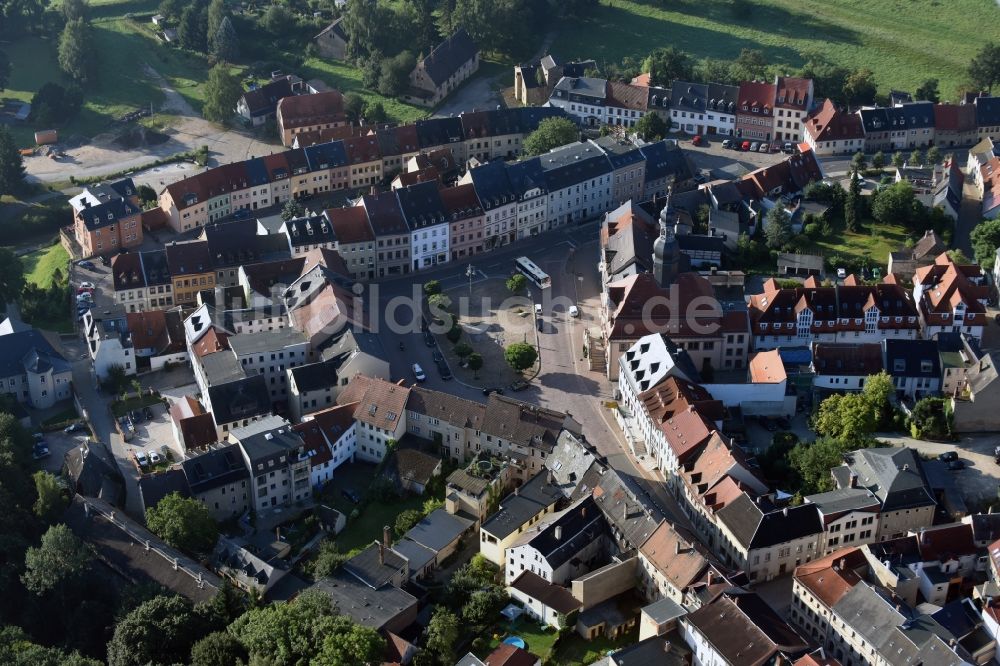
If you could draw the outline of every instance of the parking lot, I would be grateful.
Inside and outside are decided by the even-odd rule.
[[[152,454],[155,454],[162,459],[160,463],[183,460],[183,456],[174,439],[170,416],[167,407],[161,403],[149,406],[154,418],[148,421],[145,417],[135,423],[135,433],[125,443],[125,447],[130,455],[141,453],[153,463]]]
[[[65,455],[73,448],[81,445],[88,439],[89,431],[85,428],[69,434],[60,430],[44,433],[43,440],[49,451],[49,455],[39,461],[40,469],[56,474],[60,474]]]
[[[893,435],[877,435],[879,439],[897,446],[907,446],[914,449],[923,456],[934,459],[941,454],[952,451],[956,452],[960,461],[964,464],[964,468],[950,472],[954,477],[956,483],[966,501],[975,502],[997,500],[1000,487],[1000,467],[994,460],[994,448],[1000,444],[1000,436],[994,433],[961,436],[957,442],[931,442]]]

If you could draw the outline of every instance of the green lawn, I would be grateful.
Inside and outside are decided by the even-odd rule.
[[[527,650],[540,657],[543,663],[547,663],[548,657],[552,654],[558,635],[556,631],[543,626],[531,619],[521,616],[513,623],[506,623],[493,629],[489,637],[490,641],[489,647],[481,657],[484,657],[491,652],[506,638],[512,636],[518,636],[525,641]]]
[[[829,237],[816,239],[805,252],[830,257],[836,255],[857,260],[860,265],[866,259],[869,268],[876,266],[886,267],[889,252],[898,251],[903,245],[909,234],[904,227],[896,225],[880,225],[868,219],[859,232],[852,232],[836,227],[836,232]]]
[[[304,62],[298,73],[305,81],[317,77],[332,87],[345,93],[353,92],[358,94],[367,100],[381,101],[388,116],[398,122],[411,122],[429,115],[429,109],[405,103],[401,101],[384,97],[363,88],[361,81],[361,72],[356,68],[344,62],[332,60],[328,61],[318,58],[308,58]]]
[[[58,268],[64,280],[66,278],[69,256],[62,244],[57,242],[51,246],[20,257],[24,266],[26,280],[42,288],[47,288],[52,284],[54,273]]]
[[[619,61],[623,56],[643,57],[656,47],[673,45],[697,58],[708,57],[731,60],[744,48],[762,49],[769,62],[794,67],[804,64],[803,52],[817,52],[831,61],[850,68],[868,67],[874,72],[882,94],[893,88],[913,91],[926,77],[939,77],[942,96],[953,99],[971,58],[988,38],[996,39],[1000,13],[994,0],[797,0],[753,0],[750,18],[739,22],[733,17],[728,0],[677,0],[669,3],[633,0],[610,0],[586,11],[585,17],[563,20],[550,51],[565,59],[594,58],[600,63]]]
[[[8,246],[25,245],[44,242],[53,238],[61,227],[72,223],[72,216],[67,197],[60,195],[40,203],[30,204],[26,206],[8,206],[0,205],[0,245]]]

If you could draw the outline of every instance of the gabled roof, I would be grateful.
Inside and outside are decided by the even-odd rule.
[[[663,520],[645,542],[639,547],[639,551],[675,588],[683,593],[691,585],[698,580],[701,574],[708,566],[709,562],[696,543],[685,538],[668,521]]]
[[[413,230],[420,229],[448,222],[450,218],[440,193],[441,185],[438,181],[430,181],[396,189],[395,193],[399,201],[400,207],[409,227]]]
[[[899,339],[886,339],[885,344],[885,370],[895,377],[940,378],[940,363],[937,343],[933,340]]]
[[[262,115],[273,113],[279,101],[284,98],[292,95],[291,83],[288,78],[282,77],[257,88],[244,92],[242,98],[247,107],[251,118]]]
[[[687,82],[677,80],[673,80],[671,87],[671,100],[670,105],[672,109],[675,109],[699,113],[705,113],[708,100],[708,88],[707,84]]]
[[[877,373],[883,369],[883,362],[881,346],[877,343],[836,343],[814,342],[813,347],[813,368],[817,375],[852,376],[866,377]]]
[[[580,608],[583,604],[574,597],[570,591],[564,587],[552,584],[531,571],[527,570],[522,573],[511,583],[511,587],[561,614],[566,615]]]
[[[371,243],[376,239],[369,223],[369,217],[366,210],[363,206],[353,206],[351,207],[327,209],[323,214],[329,221],[338,243],[348,245],[362,243]]]
[[[400,208],[398,199],[393,192],[385,192],[377,194],[366,194],[361,197],[356,205],[362,206],[366,209],[371,227],[376,237],[383,237],[408,234],[410,230]]]
[[[56,374],[70,371],[70,364],[52,346],[42,333],[34,328],[10,333],[0,336],[0,379],[14,376],[21,377],[26,372],[43,373],[50,369]]]
[[[381,542],[374,542],[343,564],[343,569],[372,589],[378,589],[387,584],[400,572],[408,569],[407,560],[401,556],[390,547],[385,547]]]
[[[740,497],[718,511],[718,518],[726,526],[741,545],[748,550],[768,547],[823,533],[823,526],[817,506],[810,504],[805,504],[779,509],[770,504],[768,500],[760,498],[756,501],[744,492]]]
[[[852,473],[857,476],[857,486],[868,488],[881,500],[883,511],[889,511],[935,505],[935,501],[929,489],[919,460],[911,448],[882,448],[862,449],[845,456],[846,464],[832,470],[838,487],[847,487],[851,485],[850,477]]]
[[[436,86],[441,86],[467,62],[476,56],[479,50],[463,27],[459,29],[434,49],[417,67],[423,67],[427,75]]]
[[[249,478],[249,474],[242,455],[237,445],[234,444],[210,450],[201,455],[187,458],[181,463],[191,492],[196,495]]]
[[[817,143],[823,142],[860,139],[864,138],[864,130],[861,119],[857,114],[848,113],[840,111],[831,99],[825,99],[819,109],[808,117],[805,123],[805,132]]]
[[[343,109],[343,97],[342,92],[335,90],[305,95],[286,96],[277,103],[277,110],[281,119],[282,127],[287,129],[316,124],[343,121],[345,117]]]
[[[269,392],[264,375],[254,375],[234,381],[209,387],[208,392],[213,416],[217,425],[232,423],[246,419],[251,419],[271,413],[271,404]]]
[[[170,273],[175,278],[179,276],[212,272],[213,266],[208,241],[190,241],[178,243],[174,242],[166,246],[166,258]]]
[[[337,399],[338,404],[358,403],[353,416],[357,421],[390,431],[395,431],[399,424],[399,419],[406,407],[410,392],[408,388],[379,379],[356,375],[343,389]]]
[[[528,545],[554,570],[558,568],[575,557],[590,544],[605,535],[606,527],[603,517],[590,497],[585,497],[566,509],[543,517],[540,521],[523,532],[514,542],[513,547]]]
[[[780,76],[776,78],[775,93],[775,106],[779,108],[792,109],[807,111],[811,96],[813,84],[812,79],[797,77]]]
[[[415,542],[437,553],[441,551],[456,540],[473,526],[474,521],[449,513],[444,508],[438,508],[422,519],[406,533],[405,538]]]
[[[794,574],[795,581],[806,588],[825,605],[831,608],[849,591],[863,579],[856,571],[867,568],[867,561],[864,552],[859,548],[842,548],[827,556],[796,567]]]
[[[738,115],[744,113],[763,116],[772,116],[777,88],[774,84],[759,82],[742,82],[739,87],[739,93],[737,111]]]

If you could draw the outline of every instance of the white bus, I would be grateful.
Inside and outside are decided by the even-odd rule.
[[[523,274],[533,283],[539,288],[544,289],[551,287],[551,278],[527,257],[522,256],[515,259],[515,266],[517,270]]]

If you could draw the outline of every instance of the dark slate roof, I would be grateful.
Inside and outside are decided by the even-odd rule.
[[[173,492],[177,492],[183,497],[190,497],[189,487],[184,473],[181,468],[173,468],[163,472],[141,476],[138,481],[139,492],[143,509],[147,511],[158,504],[162,499]]]
[[[337,373],[347,357],[343,355],[339,355],[327,360],[298,366],[290,369],[296,386],[299,392],[307,392],[326,388],[337,385],[339,381]]]
[[[179,243],[174,242],[166,246],[166,256],[171,275],[175,277],[187,274],[209,273],[212,269],[211,255],[207,241],[190,241]]]
[[[382,628],[398,616],[417,604],[417,600],[407,592],[393,586],[384,586],[376,590],[364,585],[345,572],[336,572],[333,576],[321,579],[313,585],[313,589],[317,589],[330,597],[338,612],[348,616],[358,624],[378,630]]]
[[[595,146],[589,143],[577,143],[563,146],[540,156],[539,160],[549,192],[554,192],[611,172],[611,165],[606,155]]]
[[[406,533],[405,537],[433,551],[438,553],[457,539],[473,525],[473,521],[448,513],[444,508],[438,508],[420,521]]]
[[[527,190],[539,188],[543,194],[548,192],[548,185],[539,157],[533,157],[507,166],[506,170],[511,189],[518,197],[522,196]]]
[[[661,141],[643,146],[639,149],[646,159],[646,166],[645,177],[646,181],[653,181],[672,175],[679,181],[687,180],[692,177],[691,168],[681,149],[675,145],[670,145],[665,141]]]
[[[887,113],[887,109],[879,107],[875,108],[862,109],[857,113],[860,115],[865,134],[889,131],[892,129]]]
[[[546,518],[535,527],[521,535],[516,543],[529,543],[549,564],[554,570],[574,557],[589,544],[598,539],[606,533],[606,525],[603,517],[591,497],[587,497],[561,512]],[[556,527],[562,528],[560,538],[556,536]]]
[[[927,485],[920,462],[913,450],[909,448],[885,448],[863,449],[845,456],[846,465],[831,470],[840,488],[850,486],[850,472],[856,473],[858,485],[869,489],[879,498],[883,506],[882,511],[889,511],[934,505],[935,501]]]
[[[683,666],[690,663],[690,652],[678,647],[663,636],[652,636],[639,642],[620,649],[611,656],[611,662],[616,666]]]
[[[348,161],[347,155],[343,141],[338,140],[326,143],[317,144],[305,148],[305,155],[311,171],[316,171],[346,165]]]
[[[593,492],[593,497],[612,527],[617,538],[632,548],[637,548],[647,540],[656,529],[661,517],[658,512],[654,515],[655,508],[649,503],[649,499],[632,478],[609,468],[601,475],[598,483]]]
[[[216,488],[249,478],[244,459],[237,445],[230,445],[211,450],[202,455],[184,460],[181,465],[191,492],[196,495],[210,491]]]
[[[79,211],[79,216],[84,222],[88,230],[93,231],[114,224],[123,218],[133,216],[141,213],[141,209],[124,199],[113,199],[98,205],[86,207]]]
[[[415,230],[445,223],[451,219],[440,195],[440,184],[436,181],[428,181],[395,190],[401,209],[410,228]]]
[[[885,343],[885,351],[886,355],[885,368],[893,377],[907,377],[940,378],[940,361],[938,351],[938,344],[933,340],[921,340],[887,339]]]
[[[895,131],[906,129],[934,128],[934,104],[930,102],[913,102],[886,109],[891,129]]]
[[[407,568],[407,561],[392,549],[383,547],[379,542],[374,542],[344,563],[343,568],[372,589],[377,589],[390,582],[397,573]],[[380,550],[382,555],[382,560],[380,563]]]
[[[286,221],[287,237],[293,247],[304,245],[315,245],[331,243],[336,243],[337,239],[335,230],[324,215],[316,214],[311,216],[296,218]]]
[[[290,258],[287,237],[283,234],[256,234],[256,220],[251,220],[253,231],[244,231],[249,225],[241,225],[237,222],[211,226],[220,228],[221,233],[211,234],[207,242],[212,268],[226,268]]]
[[[141,262],[146,285],[151,286],[163,285],[171,283],[171,275],[165,250],[154,250],[141,253]]]
[[[253,422],[244,427],[234,428],[230,431],[231,438],[239,444],[253,466],[273,460],[277,463],[280,457],[292,458],[303,453],[304,445],[301,435],[297,432],[281,417],[272,415]]]
[[[679,249],[683,252],[711,252],[722,253],[725,242],[722,236],[716,236],[684,234],[676,237]]]
[[[561,498],[562,494],[558,486],[554,485],[555,480],[551,472],[543,470],[535,475],[518,488],[518,496],[535,502],[543,506],[550,506]]]
[[[70,449],[65,455],[62,468],[63,475],[69,479],[74,490],[81,495],[89,497],[99,497],[114,505],[119,504],[119,499],[124,498],[124,484],[121,473],[113,461],[106,459],[108,455],[103,447],[90,447],[83,445]]]
[[[445,145],[462,141],[464,136],[460,118],[455,117],[433,118],[415,121],[416,129],[419,146],[421,149]]]
[[[553,94],[558,97],[573,100],[581,100],[595,106],[604,105],[607,94],[607,83],[605,79],[589,77],[577,77],[563,76],[554,87]]]
[[[1000,97],[995,96],[993,97],[977,97],[974,102],[976,109],[976,123],[978,127],[984,127],[1000,125]]]
[[[606,154],[609,161],[613,169],[620,169],[644,161],[644,157],[638,148],[634,145],[628,142],[620,141],[611,136],[606,136],[598,138],[595,142]]]
[[[691,112],[702,113],[706,111],[708,99],[708,84],[687,82],[674,80],[671,87],[671,108]],[[735,113],[735,104],[734,109],[731,113]],[[735,92],[738,94],[738,87]]]
[[[729,529],[742,546],[747,549],[765,548],[822,532],[823,528],[817,505],[807,504],[779,509],[770,504],[765,498],[757,502],[744,492],[738,498],[718,511],[719,518]]]
[[[290,81],[286,78],[281,78],[253,90],[246,91],[242,96],[252,117],[274,113],[279,100],[292,94]]]
[[[219,425],[252,418],[270,413],[271,407],[269,392],[264,375],[255,375],[227,383],[213,386],[208,389],[209,397],[215,422]]]
[[[482,208],[486,211],[502,206],[516,199],[518,194],[508,177],[508,167],[499,159],[473,168],[469,172]]]
[[[737,86],[714,83],[708,83],[707,94],[708,102],[706,110],[713,111],[722,112],[735,115],[739,92],[739,87]]]
[[[46,371],[50,367],[57,373],[70,370],[69,364],[51,345],[47,339],[37,329],[31,329],[0,336],[0,378],[23,375],[28,368],[38,368],[34,371]]]
[[[459,68],[474,57],[478,52],[478,48],[463,27],[462,27],[434,49],[423,61],[424,68],[428,76],[435,85],[440,86],[446,82]]]
[[[361,197],[360,202],[365,207],[373,231],[376,237],[396,236],[408,234],[410,230],[399,206],[399,202],[394,192],[385,192],[380,194],[372,195],[366,194]]]
[[[572,594],[567,588],[552,584],[531,571],[527,570],[522,573],[512,582],[511,586],[531,598],[539,601],[545,606],[565,615],[570,613],[580,608],[582,604]]]
[[[832,516],[850,511],[875,508],[880,506],[879,500],[867,488],[853,488],[847,487],[807,496],[806,501],[817,506],[825,516]]]
[[[269,183],[270,179],[266,165],[262,157],[255,157],[244,162],[247,176],[248,185],[252,186],[265,185]]]

